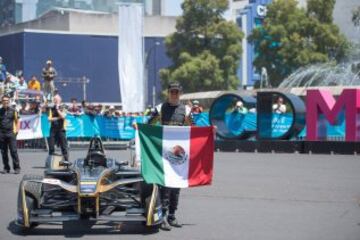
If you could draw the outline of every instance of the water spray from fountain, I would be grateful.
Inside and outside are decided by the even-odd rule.
[[[289,91],[293,88],[300,87],[304,88],[314,86],[360,86],[360,61],[355,61],[350,63],[343,63],[336,65],[333,63],[316,64],[305,67],[300,68],[293,73],[282,82],[278,87]]]

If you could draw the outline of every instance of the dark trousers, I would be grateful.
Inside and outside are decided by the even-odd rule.
[[[68,150],[67,145],[66,134],[65,130],[61,129],[57,129],[51,128],[50,131],[49,142],[48,140],[49,146],[49,155],[53,155],[55,151],[55,143],[59,143],[61,150],[63,156],[65,161],[68,161],[69,157],[68,156]]]
[[[7,133],[5,134],[1,133],[0,136],[0,141],[2,158],[3,162],[4,170],[10,170],[9,162],[8,151],[10,148],[10,153],[13,163],[13,169],[20,169],[19,157],[18,156],[16,142],[16,137],[14,133]]]
[[[160,187],[160,193],[161,201],[163,209],[164,214],[171,214],[169,215],[175,214],[175,212],[177,209],[179,200],[180,190],[179,188],[172,188],[164,187]]]

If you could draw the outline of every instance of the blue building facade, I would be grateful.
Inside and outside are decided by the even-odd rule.
[[[272,2],[272,0],[250,0],[248,5],[243,9],[239,13],[236,20],[237,23],[245,35],[242,44],[243,51],[240,66],[238,70],[238,76],[240,80],[240,84],[239,88],[245,88],[253,86],[255,82],[260,80],[260,70],[254,68],[253,63],[257,53],[255,52],[253,44],[250,43],[246,40],[253,30],[255,28],[263,24],[263,20],[266,15],[267,10],[266,6]]]
[[[0,36],[0,56],[2,56],[9,72],[14,73],[18,70],[23,70],[26,81],[34,74],[42,81],[41,76],[41,71],[47,59],[52,59],[57,70],[59,79],[75,79],[85,77],[90,80],[86,87],[86,96],[88,101],[95,102],[121,102],[118,68],[118,36],[91,35],[50,32],[46,32],[26,31],[22,32]],[[145,51],[148,55],[147,73],[148,85],[147,104],[152,104],[153,98],[153,86],[156,90],[156,102],[160,102],[161,86],[160,79],[158,73],[160,69],[169,66],[171,62],[166,55],[162,37],[146,37],[144,41]],[[79,100],[83,100],[83,85],[75,82],[61,83],[56,81],[56,86],[66,102],[74,97]]]

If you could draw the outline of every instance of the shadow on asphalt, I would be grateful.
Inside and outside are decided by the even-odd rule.
[[[31,168],[36,169],[46,169],[46,167],[44,166],[34,166]]]
[[[45,235],[52,236],[61,235],[68,238],[78,238],[82,237],[86,235],[107,235],[118,234],[137,234],[148,235],[157,233],[159,229],[152,229],[145,226],[141,224],[136,223],[126,224],[116,224],[112,223],[106,224],[96,225],[94,221],[79,220],[81,221],[65,222],[62,224],[45,224],[40,226],[29,229],[25,229],[15,224],[15,221],[10,222],[7,229],[14,235],[23,236],[37,236],[35,235],[47,236]]]

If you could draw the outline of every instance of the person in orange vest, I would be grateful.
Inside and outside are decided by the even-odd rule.
[[[28,89],[39,91],[41,91],[41,86],[40,82],[35,75],[33,75],[28,83]]]

